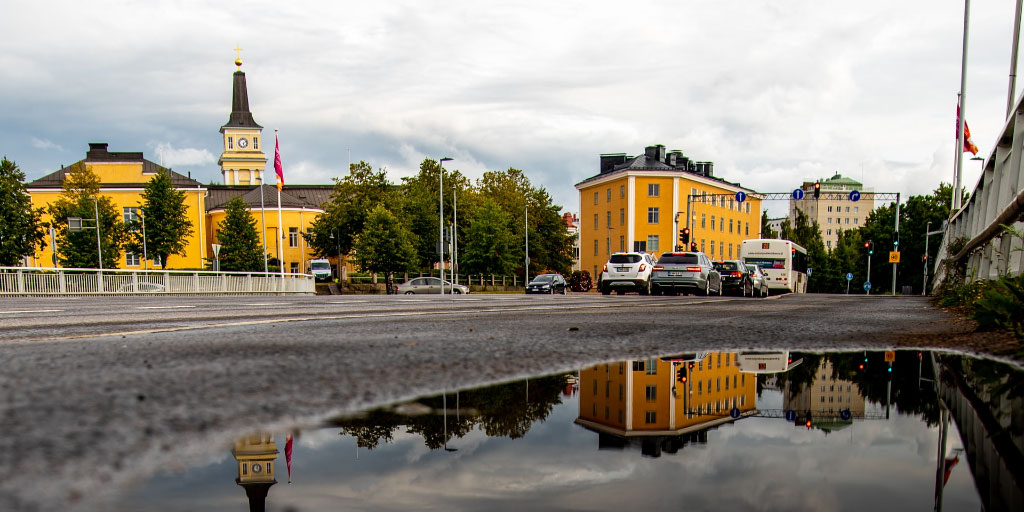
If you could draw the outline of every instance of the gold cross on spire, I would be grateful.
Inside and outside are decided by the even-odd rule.
[[[239,70],[240,72],[240,68],[242,64],[242,61],[240,57],[240,53],[242,49],[239,44],[236,43],[236,48],[233,49],[236,51],[236,58],[235,63]]]

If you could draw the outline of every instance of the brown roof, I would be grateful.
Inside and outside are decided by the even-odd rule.
[[[324,205],[329,201],[334,185],[284,185],[280,195],[282,208],[298,208],[323,209]],[[206,201],[207,211],[223,208],[226,203],[235,197],[241,197],[249,208],[259,208],[261,204],[260,186],[238,185],[208,185],[208,195]],[[262,185],[263,192],[262,203],[265,209],[277,208],[277,190],[275,185]]]
[[[90,149],[86,154],[86,158],[26,184],[26,188],[61,188],[67,174],[74,165],[83,163],[87,164],[97,162],[134,162],[141,163],[143,175],[152,174],[163,171],[169,173],[173,185],[177,188],[199,188],[203,186],[200,182],[143,158],[143,152],[107,152],[107,143],[89,143]],[[145,187],[146,181],[137,183],[101,183],[101,188],[128,187]]]

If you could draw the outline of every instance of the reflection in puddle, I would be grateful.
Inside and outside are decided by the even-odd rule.
[[[861,510],[866,509],[1021,510],[1024,476],[1021,372],[996,362],[916,351],[819,354],[778,352],[703,352],[599,364],[574,372],[443,394],[331,421],[321,428],[296,433],[291,461],[288,437],[259,433],[238,440],[223,460],[176,475],[160,475],[120,500],[123,510],[387,510],[401,509],[513,510],[536,509],[615,510],[625,508],[708,510]],[[295,477],[290,484],[277,485],[283,468]]]

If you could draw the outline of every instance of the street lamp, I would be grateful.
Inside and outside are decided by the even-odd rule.
[[[439,161],[439,239],[438,248],[440,256],[439,266],[441,279],[440,290],[441,295],[444,295],[444,238],[443,215],[443,174],[444,172],[443,163],[447,161],[452,161],[453,159],[449,157],[442,157]]]
[[[265,212],[264,203],[264,198],[262,180],[261,176],[256,176],[257,184],[260,190],[261,208],[261,225],[263,244],[262,250],[264,259],[264,270],[265,274],[268,273],[268,260],[267,255],[266,232]]]

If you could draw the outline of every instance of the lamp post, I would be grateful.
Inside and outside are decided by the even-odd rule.
[[[265,217],[264,198],[262,180],[261,176],[256,177],[257,184],[260,190],[261,208],[261,227],[263,243],[262,249],[264,262],[264,270],[265,274],[269,272],[268,267],[267,249],[266,240],[266,228]]]
[[[98,259],[99,265],[98,267],[101,272],[103,270],[102,255],[101,245],[100,224],[100,220],[98,214],[98,205],[97,198],[93,197],[92,199],[94,203],[94,210],[97,239],[97,243]]]
[[[458,258],[457,235],[457,187],[453,186],[453,191],[452,195],[453,199],[453,219],[451,236],[452,242],[452,267],[453,283],[458,285]]]
[[[439,239],[438,248],[440,257],[439,266],[441,282],[440,285],[440,293],[444,296],[444,244],[443,199],[443,174],[444,172],[443,163],[447,161],[452,161],[453,159],[449,157],[443,157],[439,159]]]
[[[148,270],[148,258],[147,245],[145,223],[145,216],[143,211],[140,216],[142,223],[142,235],[143,239],[144,261],[144,270]]]

